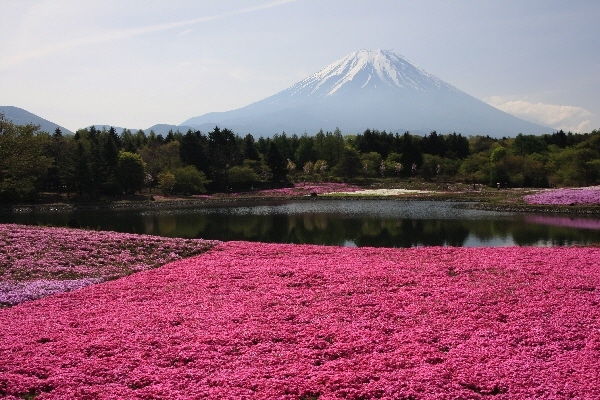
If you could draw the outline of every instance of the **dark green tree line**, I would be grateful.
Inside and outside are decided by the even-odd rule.
[[[547,187],[551,185],[580,186],[600,183],[600,131],[581,134],[560,131],[547,135],[519,135],[514,138],[466,137],[456,133],[441,135],[434,131],[425,136],[368,129],[361,134],[344,136],[338,128],[333,132],[318,131],[314,136],[281,134],[256,139],[250,134],[241,137],[229,129],[216,127],[206,134],[199,131],[170,132],[164,137],[153,132],[123,130],[120,134],[113,128],[100,130],[92,126],[78,131],[73,135],[65,135],[58,129],[50,135],[33,125],[17,126],[0,115],[0,200],[7,202],[33,200],[41,192],[57,193],[84,199],[95,199],[138,192],[144,188],[164,193],[196,194],[206,192],[226,192],[286,185],[292,181],[333,180],[414,179],[450,179],[494,185],[499,182],[511,186]]]

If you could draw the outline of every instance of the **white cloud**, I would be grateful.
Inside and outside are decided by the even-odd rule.
[[[193,32],[193,30],[191,29],[187,29],[189,30],[185,30],[179,33],[177,36],[184,36],[189,34]]]
[[[557,129],[574,132],[588,132],[592,129],[590,118],[593,114],[584,108],[574,106],[546,104],[540,102],[534,103],[522,100],[512,100],[502,96],[494,96],[484,99],[487,103],[501,110],[526,120]]]
[[[234,10],[218,15],[209,16],[178,21],[125,29],[115,30],[96,35],[58,42],[44,47],[31,50],[10,55],[8,57],[0,58],[0,71],[7,69],[28,61],[35,59],[63,50],[85,45],[95,44],[121,40],[131,37],[153,33],[177,28],[181,28],[210,21],[217,20],[236,15],[250,13],[287,4],[297,0],[277,0],[259,5]],[[189,30],[185,30],[180,34],[187,34]]]

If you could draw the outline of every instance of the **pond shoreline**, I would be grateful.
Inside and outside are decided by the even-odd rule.
[[[308,195],[296,196],[238,196],[206,198],[176,198],[160,200],[135,200],[104,202],[28,204],[0,206],[0,213],[62,212],[67,211],[82,210],[157,209],[215,205],[235,204],[248,202],[291,201],[365,200],[416,201],[470,202],[474,203],[471,207],[477,210],[528,213],[576,214],[593,215],[600,214],[600,205],[548,205],[520,204],[501,202],[491,202],[481,198],[480,194],[474,193],[421,193],[413,194],[388,196],[368,195],[345,195],[328,194],[313,196]]]
[[[242,192],[230,193],[214,193],[210,195],[182,196],[163,196],[157,193],[147,193],[116,199],[101,199],[93,201],[82,201],[53,197],[41,198],[38,202],[25,204],[12,204],[0,205],[0,213],[16,213],[57,212],[91,210],[164,209],[232,205],[255,202],[316,201],[339,200],[349,201],[358,200],[421,201],[464,202],[474,203],[470,206],[477,210],[501,212],[562,214],[600,215],[600,204],[529,204],[524,201],[525,197],[540,193],[541,189],[519,188],[508,188],[498,189],[477,185],[473,186],[462,183],[447,183],[405,182],[400,184],[389,185],[375,184],[360,187],[326,183],[302,183],[291,189]]]
[[[595,215],[600,214],[600,206],[585,206],[579,205],[573,206],[539,205],[516,205],[504,204],[500,205],[496,204],[480,203],[475,203],[472,207],[479,210],[512,212],[525,213],[540,213],[563,214],[574,214]]]

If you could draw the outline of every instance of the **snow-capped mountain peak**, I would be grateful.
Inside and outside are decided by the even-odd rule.
[[[437,89],[458,90],[455,88],[412,64],[402,57],[389,50],[360,50],[343,57],[288,89],[294,95],[332,96],[346,86],[368,90],[377,88],[378,85],[395,90],[423,92],[433,88]]]

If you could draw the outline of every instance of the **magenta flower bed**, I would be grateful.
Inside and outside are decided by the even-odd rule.
[[[37,394],[36,399],[111,398],[146,399],[337,399],[488,399],[600,399],[600,248],[435,248],[397,249],[348,248],[228,242],[214,247],[202,255],[111,281],[0,310],[0,396],[12,397]]]
[[[531,195],[524,196],[524,201],[529,204],[567,205],[584,205],[589,204],[600,205],[600,186],[592,186],[594,187],[566,189],[548,190]]]
[[[8,224],[0,224],[0,307],[17,304],[23,301],[34,299],[58,292],[72,290],[98,282],[117,278],[139,271],[157,267],[169,262],[201,253],[218,242],[215,241],[164,238],[146,235],[138,235],[110,232],[100,232],[61,228],[49,228]]]

